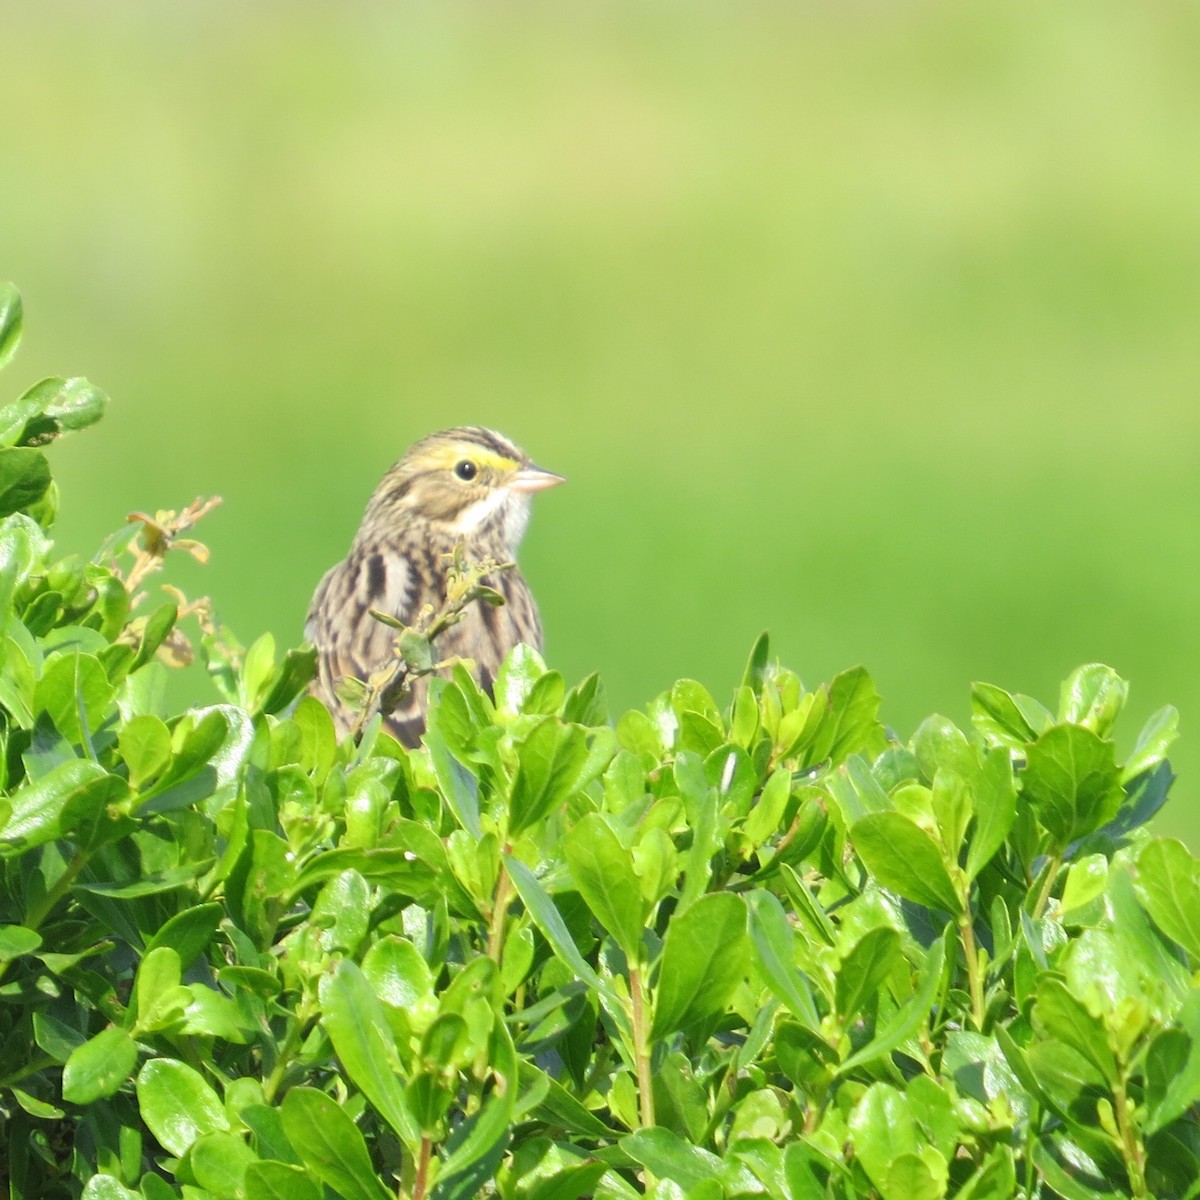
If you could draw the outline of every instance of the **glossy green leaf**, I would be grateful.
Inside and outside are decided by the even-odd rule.
[[[1101,827],[1117,813],[1122,797],[1119,773],[1114,761],[1112,745],[1090,729],[1077,725],[1060,725],[1050,729],[1029,747],[1026,766],[1022,774],[1022,799],[1033,805],[1039,819],[1060,847]]]
[[[1179,735],[1179,715],[1176,707],[1168,705],[1152,714],[1140,731],[1135,746],[1121,771],[1121,781],[1125,783],[1158,766],[1165,758],[1167,751]]]
[[[363,1135],[340,1104],[312,1087],[298,1087],[290,1090],[283,1099],[282,1110],[283,1126],[289,1140],[310,1170],[344,1200],[390,1200],[391,1194],[379,1179],[372,1164]]]
[[[509,1143],[511,1126],[516,1114],[519,1067],[515,1046],[503,1022],[496,1018],[493,1027],[489,1059],[498,1082],[477,1113],[463,1121],[447,1142],[448,1150],[434,1194],[436,1200],[472,1200],[493,1179]]]
[[[33,952],[42,944],[42,938],[35,930],[19,925],[0,925],[0,960],[8,961]]]
[[[505,866],[515,887],[531,917],[556,954],[578,978],[596,990],[615,998],[612,990],[585,961],[552,899],[545,891],[529,868],[515,858],[505,856]]]
[[[23,321],[23,306],[20,294],[16,287],[10,282],[0,281],[0,369],[7,365],[15,353],[21,337]],[[4,415],[0,409],[0,420]]]
[[[602,927],[611,934],[631,962],[639,957],[646,909],[631,850],[623,846],[610,825],[599,813],[589,813],[579,821],[565,840],[564,851],[573,881]]]
[[[906,1097],[888,1084],[876,1083],[868,1089],[851,1114],[849,1124],[856,1154],[866,1172],[884,1200],[940,1200],[945,1194],[948,1177],[948,1166],[945,1159],[923,1139]]]
[[[913,902],[954,914],[960,911],[961,905],[940,849],[929,835],[909,818],[895,811],[865,814],[850,830],[851,841],[866,866],[880,883]]]
[[[515,837],[556,808],[561,808],[579,787],[588,755],[586,736],[582,727],[563,723],[555,717],[547,717],[538,723],[517,747],[518,764],[510,798],[509,832]]]
[[[118,734],[118,742],[121,755],[128,769],[131,786],[137,788],[154,779],[169,765],[171,758],[171,737],[166,725],[160,718],[148,714],[134,717],[123,725]]]
[[[250,1164],[246,1169],[243,1186],[246,1200],[321,1200],[322,1190],[302,1168],[277,1161],[259,1161]]]
[[[0,517],[19,512],[30,512],[43,498],[52,486],[50,470],[45,456],[39,450],[21,447],[0,448]]]
[[[184,1063],[168,1058],[153,1058],[143,1066],[137,1078],[136,1089],[139,1110],[146,1125],[162,1147],[172,1154],[181,1155],[200,1137],[209,1133],[228,1130],[229,1124],[222,1103],[211,1086],[198,1071]]]
[[[658,985],[654,993],[654,1014],[650,1036],[653,1042],[719,1014],[749,967],[750,948],[746,932],[747,914],[745,902],[734,893],[712,893],[701,898],[685,912],[677,913],[668,927],[664,942]]]
[[[1146,1090],[1147,1117],[1144,1131],[1151,1136],[1181,1117],[1200,1100],[1200,992],[1193,991],[1177,1016],[1177,1027],[1160,1032],[1150,1044],[1146,1064],[1147,1085]]]
[[[994,747],[984,757],[981,767],[972,782],[975,825],[968,844],[965,867],[968,880],[973,880],[1002,847],[1012,828],[1016,815],[1017,795],[1010,754],[1002,747]]]
[[[771,892],[757,890],[747,895],[750,935],[757,965],[772,993],[785,1004],[795,1017],[811,1030],[817,1030],[819,1020],[808,981],[796,965],[794,945],[795,933],[780,902]]]
[[[114,1176],[104,1173],[99,1173],[91,1177],[84,1186],[81,1195],[82,1200],[142,1200],[140,1193],[127,1188]]]
[[[138,1055],[137,1046],[128,1030],[118,1027],[108,1027],[72,1051],[63,1069],[63,1098],[70,1103],[86,1105],[116,1092],[131,1076],[136,1066]]]
[[[851,1017],[870,1002],[902,959],[900,935],[891,927],[879,927],[869,931],[855,943],[838,968],[836,983],[836,1003],[838,1013],[844,1017]]]
[[[1200,864],[1178,840],[1157,838],[1146,844],[1139,856],[1135,888],[1138,899],[1158,927],[1186,950],[1195,962],[1200,961]]]
[[[199,1185],[214,1196],[240,1200],[244,1192],[246,1171],[258,1158],[242,1138],[232,1133],[220,1131],[207,1134],[198,1138],[189,1150],[189,1163]]]
[[[620,1140],[621,1149],[655,1176],[672,1181],[689,1192],[694,1188],[716,1183],[725,1185],[733,1194],[754,1194],[760,1190],[760,1185],[748,1169],[737,1162],[725,1162],[707,1150],[690,1144],[664,1128],[638,1129]]]
[[[1129,685],[1110,668],[1102,664],[1087,664],[1076,669],[1062,685],[1058,718],[1060,722],[1084,726],[1092,730],[1102,738],[1107,737],[1125,704]]]
[[[684,881],[679,900],[679,910],[684,911],[706,891],[711,875],[712,858],[723,840],[716,791],[709,783],[702,760],[693,751],[681,751],[675,758],[673,776],[683,802],[692,835],[691,843],[683,856]]]
[[[1041,705],[1026,696],[1011,694],[993,685],[977,683],[972,685],[971,703],[973,723],[989,743],[1004,746],[1012,750],[1023,751],[1025,745],[1033,741],[1053,724],[1053,715]]]
[[[479,812],[479,790],[477,777],[451,753],[444,735],[432,724],[425,737],[424,742],[442,795],[461,826],[477,841],[483,836]]]
[[[26,850],[67,835],[83,822],[94,820],[115,796],[114,788],[124,787],[122,781],[114,780],[97,763],[74,760],[59,765],[37,782],[19,789],[11,798],[11,810],[7,821],[0,830],[0,854],[17,849]]]
[[[167,920],[155,933],[146,946],[147,956],[160,946],[171,946],[177,953],[182,970],[189,968],[211,943],[220,924],[224,911],[221,903],[211,902],[183,910]]]
[[[1115,1083],[1117,1079],[1117,1068],[1103,1023],[1089,1012],[1063,981],[1053,976],[1046,976],[1039,985],[1033,1015],[1035,1023],[1046,1031],[1048,1036],[1070,1047],[1089,1061],[1108,1082]]]
[[[900,1005],[890,1019],[878,1027],[870,1040],[846,1059],[838,1068],[838,1074],[844,1074],[888,1054],[916,1035],[931,1018],[938,994],[942,986],[947,956],[946,946],[953,941],[953,927],[949,925],[943,937],[932,944],[921,967],[915,993]]]
[[[354,955],[366,937],[370,921],[371,888],[361,873],[352,868],[340,872],[325,883],[313,904],[312,917],[315,926],[322,930],[321,939],[324,948],[331,952],[340,951]]]
[[[319,991],[323,1012],[323,1023],[343,1065],[352,1080],[413,1153],[420,1144],[420,1131],[406,1100],[401,1080],[398,1075],[399,1061],[385,1013],[363,972],[355,963],[342,959],[332,973],[322,979]]]

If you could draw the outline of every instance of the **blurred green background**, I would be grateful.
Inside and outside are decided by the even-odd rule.
[[[1200,773],[1200,577],[1194,531],[1200,504],[1200,156],[1197,151],[1199,9],[1181,4],[695,0],[604,3],[146,3],[80,1],[9,7],[0,44],[7,113],[0,136],[0,271],[24,292],[28,336],[2,384],[9,396],[43,373],[84,373],[114,397],[104,424],[52,452],[64,498],[59,543],[86,553],[133,508],[179,507],[200,493],[226,498],[202,529],[213,562],[176,572],[186,589],[210,591],[239,635],[297,640],[314,582],[347,547],[370,490],[408,443],[437,426],[473,421],[500,427],[571,484],[538,499],[522,559],[543,606],[550,660],[572,680],[598,668],[618,709],[642,703],[682,675],[700,678],[725,702],[758,631],[811,683],[863,661],[885,694],[885,717],[903,735],[932,710],[965,721],[969,681],[982,678],[1054,702],[1060,678],[1081,661],[1106,660],[1134,682],[1126,749],[1143,717],[1169,701],[1183,712],[1175,800],[1159,826],[1200,843],[1192,796]]]

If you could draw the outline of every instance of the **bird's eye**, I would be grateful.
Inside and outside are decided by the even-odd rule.
[[[459,479],[466,482],[473,480],[476,476],[478,471],[477,465],[472,460],[460,460],[454,468],[454,472]]]

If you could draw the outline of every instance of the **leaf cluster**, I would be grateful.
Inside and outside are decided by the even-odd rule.
[[[11,1195],[119,1200],[438,1197],[836,1200],[1200,1195],[1200,865],[1184,847],[1144,828],[1167,797],[1176,714],[1164,708],[1128,743],[1115,738],[1127,685],[1106,666],[1084,666],[1067,679],[1056,707],[977,684],[969,729],[934,715],[903,743],[881,725],[876,688],[860,667],[812,689],[771,660],[764,636],[725,705],[686,679],[645,707],[610,720],[598,677],[570,686],[526,647],[513,652],[486,694],[460,663],[432,684],[429,729],[420,749],[405,751],[367,720],[361,739],[338,739],[326,708],[305,694],[313,656],[260,639],[246,650],[210,620],[200,642],[220,698],[177,712],[166,704],[162,656],[180,615],[171,603],[144,617],[109,551],[88,564],[54,558],[49,484],[0,490],[0,1107]],[[4,458],[81,423],[36,388],[0,413]],[[15,293],[0,292],[0,353],[10,351],[20,319]]]

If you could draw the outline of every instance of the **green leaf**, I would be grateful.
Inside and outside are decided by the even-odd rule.
[[[65,433],[85,428],[101,419],[107,404],[107,395],[82,377],[65,378],[53,377],[41,380],[26,391],[17,402],[0,412],[0,444],[41,445]]]
[[[118,1027],[109,1027],[82,1044],[72,1052],[63,1069],[63,1099],[73,1104],[86,1105],[115,1093],[132,1075],[138,1056],[137,1045],[128,1030]]]
[[[726,1177],[734,1177],[741,1186],[735,1194],[754,1194],[762,1189],[749,1170],[739,1164],[725,1162],[707,1150],[691,1145],[665,1128],[638,1129],[620,1140],[621,1149],[655,1176],[672,1181],[686,1190]]]
[[[99,1173],[89,1178],[81,1193],[81,1200],[142,1200],[141,1194],[126,1187],[115,1177],[106,1173]]]
[[[769,635],[765,630],[757,638],[751,650],[742,678],[742,686],[749,688],[756,695],[760,693],[767,673],[769,657]]]
[[[678,904],[678,911],[684,911],[706,891],[712,872],[711,860],[723,842],[719,818],[717,792],[709,783],[703,762],[697,753],[681,750],[676,756],[673,773],[692,833],[692,843],[683,856],[684,881]]]
[[[549,716],[538,723],[517,746],[518,764],[510,798],[509,833],[514,837],[543,820],[552,811],[565,805],[568,799],[579,789],[588,754],[585,731],[580,727],[563,723],[557,717]]]
[[[954,937],[953,926],[948,926],[944,936],[932,944],[921,967],[916,992],[901,1005],[882,1028],[878,1028],[872,1038],[838,1066],[838,1075],[844,1075],[861,1065],[869,1063],[896,1049],[915,1035],[929,1019],[942,984],[947,955],[947,946]]]
[[[239,1120],[252,1134],[254,1147],[260,1156],[293,1166],[300,1166],[301,1159],[287,1138],[279,1108],[262,1103],[252,1103],[240,1109],[237,1114]]]
[[[1001,848],[1009,834],[1015,819],[1017,795],[1010,754],[1004,747],[993,747],[984,757],[982,767],[975,776],[972,785],[975,826],[968,844],[965,871],[969,881],[973,880]]]
[[[170,764],[172,753],[170,732],[164,722],[156,716],[146,714],[133,717],[122,725],[118,732],[118,744],[121,755],[128,768],[131,787],[138,789],[159,776]]]
[[[948,1179],[948,1167],[945,1159],[921,1137],[907,1098],[888,1084],[876,1083],[869,1087],[850,1115],[849,1126],[856,1154],[864,1169],[884,1200],[943,1200]]]
[[[245,1200],[321,1200],[322,1190],[302,1168],[277,1161],[256,1161],[247,1167],[244,1179]]]
[[[343,959],[332,974],[321,980],[320,994],[324,1010],[324,1023],[348,1074],[413,1153],[420,1147],[420,1131],[407,1103],[398,1073],[399,1065],[386,1015],[360,968]]]
[[[562,917],[550,896],[544,890],[529,868],[512,856],[504,855],[504,862],[513,883],[533,921],[559,958],[588,986],[616,1001],[617,997],[611,986],[602,980],[581,955]]]
[[[49,466],[44,455],[36,449],[7,447],[0,449],[0,516],[29,511],[43,499],[52,483]]]
[[[1185,949],[1195,963],[1200,961],[1200,864],[1180,841],[1157,837],[1145,845],[1138,857],[1135,888],[1138,899],[1159,929]]]
[[[1100,828],[1118,812],[1123,794],[1111,743],[1104,740],[1092,730],[1079,725],[1058,725],[1048,730],[1028,749],[1026,767],[1022,774],[1022,797],[1033,806],[1039,820],[1051,835],[1060,851],[1073,841]]]
[[[885,981],[902,959],[900,935],[891,927],[877,927],[869,931],[855,943],[839,967],[836,980],[836,1004],[838,1013],[845,1019],[852,1019],[859,1011],[882,987]]]
[[[1107,736],[1124,706],[1128,693],[1128,684],[1110,668],[1102,664],[1089,664],[1077,668],[1064,683],[1060,697],[1059,722],[1085,726],[1103,738]]]
[[[344,1200],[391,1200],[391,1193],[380,1181],[373,1167],[363,1135],[341,1105],[318,1090],[308,1087],[295,1087],[287,1092],[281,1107],[284,1129],[289,1140],[310,1170]]]
[[[638,962],[647,908],[635,868],[633,853],[623,845],[605,818],[597,813],[589,813],[579,820],[565,840],[564,853],[573,881],[601,926],[612,935],[631,963]]]
[[[314,901],[311,918],[315,927],[321,930],[320,938],[323,948],[330,952],[341,951],[354,956],[366,937],[370,920],[371,888],[361,873],[353,869],[346,869],[327,881]]]
[[[939,769],[949,768],[965,780],[972,779],[978,768],[978,760],[975,751],[963,733],[949,719],[935,714],[921,723],[913,737],[911,745],[923,780],[928,784],[932,784]]]
[[[246,1173],[251,1164],[257,1161],[257,1156],[241,1137],[229,1132],[215,1132],[199,1137],[189,1150],[188,1161],[198,1184],[207,1191],[218,1197],[240,1198],[243,1194]]]
[[[442,796],[461,826],[478,842],[484,835],[480,821],[477,777],[451,753],[445,737],[437,726],[432,723],[425,736],[424,743]],[[446,687],[444,694],[449,696],[451,689]]]
[[[362,970],[375,995],[386,1004],[412,1011],[435,1004],[433,975],[426,960],[408,939],[392,935],[381,939],[373,944],[363,959]]]
[[[796,935],[780,902],[771,892],[756,890],[747,895],[750,934],[758,967],[771,992],[785,1004],[791,1013],[809,1029],[816,1032],[820,1023],[808,981],[795,962],[794,940]]]
[[[1151,1044],[1147,1055],[1146,1074],[1147,1080],[1146,1099],[1148,1114],[1144,1126],[1145,1135],[1151,1136],[1183,1116],[1200,1098],[1200,992],[1192,991],[1177,1017],[1177,1028],[1162,1031]]]
[[[1025,696],[1011,694],[993,685],[977,682],[972,687],[971,703],[972,711],[972,722],[989,743],[1020,751],[1053,724],[1053,717],[1043,706]]]
[[[727,892],[704,895],[686,911],[674,913],[665,935],[658,984],[654,994],[654,1015],[650,1036],[653,1042],[720,1014],[749,968],[749,945],[746,933],[747,912],[745,902],[736,894]]]
[[[7,365],[15,353],[21,337],[23,318],[23,306],[20,293],[12,283],[0,280],[0,369]],[[4,421],[3,410],[0,410],[0,424]]]
[[[97,818],[111,800],[125,787],[124,782],[108,775],[97,763],[77,760],[61,764],[36,783],[22,787],[12,797],[9,819],[0,830],[0,856],[32,848],[68,835],[82,823]]]
[[[32,953],[42,944],[42,937],[34,930],[18,925],[0,925],[0,960],[5,962]]]
[[[1092,1014],[1071,992],[1063,981],[1055,976],[1047,975],[1039,983],[1036,1000],[1032,1012],[1034,1023],[1051,1038],[1071,1048],[1088,1060],[1111,1085],[1117,1082],[1118,1070],[1103,1022]]]
[[[1139,775],[1156,767],[1165,759],[1167,750],[1178,737],[1178,725],[1179,715],[1177,709],[1169,705],[1152,714],[1140,731],[1134,748],[1121,771],[1121,782],[1127,783]]]
[[[158,947],[171,946],[178,955],[182,969],[187,970],[211,943],[224,915],[224,906],[216,901],[186,909],[169,918],[155,933],[146,946],[147,957]]]
[[[938,846],[928,834],[909,818],[897,812],[868,813],[853,824],[850,831],[850,839],[867,868],[879,883],[907,899],[930,908],[957,914],[961,911],[961,904]]]
[[[887,740],[877,716],[881,698],[868,672],[861,665],[840,673],[829,684],[829,706],[813,744],[806,754],[806,761],[815,762],[827,759],[836,764],[844,762],[855,753],[871,757],[883,750]]]
[[[495,1175],[510,1139],[510,1128],[516,1115],[519,1067],[518,1057],[510,1035],[502,1020],[494,1019],[488,1059],[499,1082],[477,1114],[464,1120],[454,1131],[447,1144],[448,1153],[433,1193],[434,1200],[473,1200]]]
[[[499,711],[510,716],[520,713],[538,680],[546,673],[546,666],[538,652],[525,643],[518,643],[508,655],[498,669],[492,690],[496,706]]]
[[[266,694],[255,709],[256,713],[276,714],[281,712],[301,694],[316,674],[317,664],[317,651],[313,646],[299,649],[289,649],[285,652],[283,661],[272,677]]]
[[[76,652],[49,657],[35,693],[35,706],[46,710],[57,728],[70,743],[81,745],[90,740],[113,709],[115,691],[100,661],[92,656]]]
[[[184,1063],[168,1058],[156,1058],[148,1061],[142,1068],[137,1078],[136,1090],[139,1109],[143,1120],[159,1143],[171,1154],[182,1156],[198,1137],[209,1133],[228,1130],[229,1123],[219,1097],[200,1073]]]

